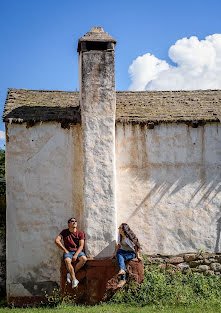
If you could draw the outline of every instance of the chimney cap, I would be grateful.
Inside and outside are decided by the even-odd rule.
[[[81,43],[84,42],[110,42],[116,44],[116,39],[115,39],[106,32],[105,33],[102,27],[99,27],[93,26],[89,32],[88,32],[82,37],[78,40],[78,46],[77,51],[79,52],[81,49]]]

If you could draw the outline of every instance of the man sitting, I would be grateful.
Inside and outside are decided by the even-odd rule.
[[[75,273],[85,264],[87,260],[86,256],[82,250],[83,250],[85,238],[85,235],[83,231],[77,229],[77,220],[74,218],[70,218],[68,221],[68,228],[63,230],[62,231],[57,237],[55,240],[55,242],[64,252],[63,258],[65,262],[68,273],[67,276],[67,280],[70,284],[72,279],[72,288],[78,287],[77,286],[79,282],[76,278]],[[73,259],[75,262],[78,258],[78,262],[79,261],[76,266],[74,272],[74,269],[71,263]],[[63,238],[63,240],[64,246],[61,241]]]

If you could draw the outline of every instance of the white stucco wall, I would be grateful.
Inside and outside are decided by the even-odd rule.
[[[184,124],[161,124],[149,130],[146,126],[117,124],[116,129],[117,204],[118,212],[118,225],[122,222],[128,223],[137,235],[143,247],[143,252],[172,254],[193,251],[201,249],[220,252],[221,245],[220,241],[221,221],[221,125],[213,123],[195,128],[189,127]]]
[[[79,221],[79,228],[83,226],[83,192],[81,134],[80,125],[72,126],[68,129],[64,129],[57,123],[45,123],[27,128],[25,124],[20,125],[12,124],[7,126],[6,161],[7,196],[7,297],[19,296],[42,295],[43,288],[48,291],[55,288],[60,279],[60,261],[62,252],[54,243],[55,238],[63,228],[67,228],[67,219],[74,215]]]
[[[127,222],[140,239],[144,253],[152,253],[173,254],[194,251],[201,249],[220,252],[221,209],[221,125],[213,123],[193,129],[184,124],[161,124],[152,129],[140,125],[116,124],[116,182],[118,223]],[[25,124],[19,125],[13,124],[7,125],[6,162],[7,196],[7,291],[8,297],[41,295],[43,289],[50,291],[59,284],[59,271],[62,252],[55,246],[54,239],[62,229],[67,227],[66,220],[71,216],[77,217],[81,229],[85,230],[84,220],[83,185],[83,164],[81,126],[76,125],[64,130],[58,123],[44,123],[27,128]],[[90,220],[93,224],[93,215]]]
[[[85,231],[87,236],[86,245],[86,252],[89,257],[104,258],[113,256],[115,249],[117,233],[117,220],[115,182],[116,178],[115,171],[115,121],[116,101],[115,82],[114,59],[114,51],[109,51],[92,50],[85,52],[80,52],[80,60],[79,67],[81,92],[80,100],[82,121],[83,143],[84,173],[84,199],[85,221]]]

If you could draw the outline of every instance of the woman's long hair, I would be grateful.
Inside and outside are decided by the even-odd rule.
[[[141,248],[141,247],[138,239],[134,233],[130,228],[128,224],[124,223],[123,224],[122,222],[121,227],[126,237],[130,239],[134,244],[137,248],[139,251]],[[122,236],[120,233],[120,241],[122,241]]]

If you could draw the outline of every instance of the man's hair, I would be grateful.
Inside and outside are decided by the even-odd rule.
[[[75,219],[77,218],[73,217],[68,219],[68,223],[71,222],[72,218],[73,219],[77,220]]]

